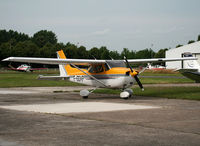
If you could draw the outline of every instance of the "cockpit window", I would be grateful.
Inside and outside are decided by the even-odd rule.
[[[110,68],[119,67],[126,67],[126,63],[125,65],[124,61],[116,60],[108,60],[106,61]]]
[[[88,71],[91,73],[99,73],[104,71],[103,65],[101,64],[99,65],[93,65],[89,67]]]

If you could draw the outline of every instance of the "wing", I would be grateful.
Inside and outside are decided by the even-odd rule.
[[[101,60],[83,59],[66,59],[48,58],[41,58],[23,57],[10,57],[3,60],[1,61],[5,61],[22,62],[32,63],[45,64],[77,64],[84,65],[91,64],[95,64],[104,63],[107,61],[105,60]],[[158,62],[177,61],[188,60],[197,60],[197,58],[193,57],[187,57],[185,58],[163,58],[145,59],[129,59],[128,62],[131,63],[141,63]]]
[[[21,62],[33,63],[44,64],[70,64],[70,63],[75,64],[82,64],[80,65],[87,64],[93,64],[104,63],[107,61],[105,60],[100,60],[84,59],[65,59],[49,58],[40,58],[24,57],[11,57],[7,58],[1,61],[6,61]]]
[[[165,62],[176,61],[191,60],[197,60],[197,58],[193,57],[188,57],[184,58],[160,58],[146,59],[128,59],[128,62],[131,63],[144,63],[159,62]]]

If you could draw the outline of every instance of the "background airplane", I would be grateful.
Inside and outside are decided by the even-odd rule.
[[[179,72],[185,76],[193,80],[198,83],[200,83],[200,67],[199,63],[195,60],[185,60],[187,61],[183,61],[182,64],[182,69],[178,69]],[[183,53],[183,57],[188,58],[186,57],[191,57],[193,56],[192,53],[188,52],[184,52],[186,53]]]
[[[16,68],[14,67],[10,64],[7,66],[11,67],[7,69],[16,71],[25,72],[32,72],[36,70],[37,70],[48,69],[46,68],[32,68],[30,65],[24,64],[21,65]]]
[[[164,66],[158,65],[152,66],[151,63],[147,63],[147,65],[146,69],[153,70],[162,70],[167,68]]]
[[[63,50],[61,50],[57,52],[57,54],[58,58],[43,58],[21,57],[10,57],[3,60],[3,61],[26,62],[30,63],[51,64],[57,64],[59,65],[60,75],[59,77],[63,78],[63,77],[67,78],[71,81],[80,83],[96,87],[97,88],[106,88],[121,89],[120,97],[126,99],[128,99],[133,93],[132,89],[129,88],[136,82],[143,91],[143,86],[139,79],[138,75],[141,73],[133,69],[132,68],[130,64],[135,63],[161,62],[172,61],[192,60],[197,59],[193,57],[181,58],[165,58],[143,59],[126,59],[126,57],[122,60],[103,60],[81,59],[67,59],[64,54]],[[90,91],[86,90],[82,90],[81,89],[80,94],[83,98],[87,98],[94,90]],[[89,67],[88,69],[82,68],[78,66],[80,65],[88,65]]]

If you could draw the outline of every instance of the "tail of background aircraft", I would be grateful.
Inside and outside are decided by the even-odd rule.
[[[198,60],[186,60],[184,61],[183,61],[182,65],[182,69],[195,69],[199,71],[200,71],[200,66],[198,62],[196,61]],[[192,57],[192,54],[188,52],[184,53],[181,55],[184,57]]]
[[[184,60],[182,63],[182,69],[179,69],[178,71],[188,78],[189,78],[193,80],[197,83],[200,83],[200,67],[199,63],[195,60]],[[188,53],[184,53],[183,52],[182,57],[192,57],[192,54],[187,52]]]

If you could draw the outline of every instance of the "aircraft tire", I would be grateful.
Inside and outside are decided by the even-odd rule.
[[[127,100],[130,98],[128,97],[122,99]]]
[[[83,99],[88,99],[88,96],[82,96]]]

